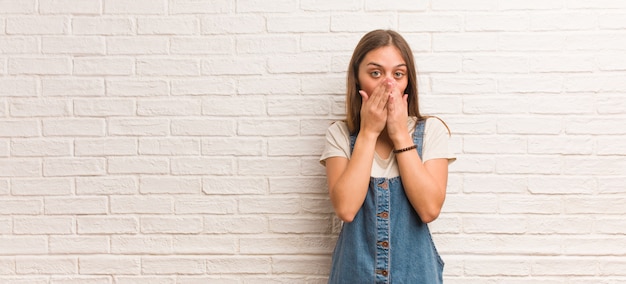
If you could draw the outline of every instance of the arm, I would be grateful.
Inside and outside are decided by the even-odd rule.
[[[448,175],[448,159],[433,159],[423,163],[416,150],[410,150],[405,152],[397,153],[396,158],[405,192],[410,202],[424,223],[428,223],[434,221],[439,215],[445,199]],[[395,149],[400,149],[413,145],[413,139],[406,130],[406,111],[407,99],[405,94],[401,100],[390,99],[388,128],[390,129],[390,135]]]
[[[326,159],[326,169],[330,198],[337,216],[342,220],[346,222],[351,222],[363,203],[367,193],[375,148],[376,137],[368,137],[365,135],[359,135],[356,140],[351,159],[347,159],[343,157],[334,157]]]
[[[386,105],[389,97],[388,94],[393,85],[390,83],[383,83],[376,88],[373,93],[369,95],[363,91],[360,91],[363,101],[361,108],[361,123],[360,130],[355,142],[350,160],[342,157],[334,157],[326,160],[326,168],[329,191],[329,195],[336,213],[339,218],[346,222],[351,222],[361,207],[367,194],[376,144],[379,135],[386,125],[387,113]]]

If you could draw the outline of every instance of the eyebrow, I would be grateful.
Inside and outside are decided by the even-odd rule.
[[[366,65],[370,66],[368,65],[373,65],[380,68],[384,67],[380,64],[373,62],[371,62]],[[395,66],[396,68],[399,67],[405,67],[408,65],[404,63],[400,63],[402,64],[399,64]]]

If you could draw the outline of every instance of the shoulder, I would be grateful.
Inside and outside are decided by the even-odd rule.
[[[440,135],[444,134],[448,136],[450,135],[449,129],[445,123],[440,118],[436,117],[432,116],[434,117],[429,117],[426,119],[425,128],[425,135],[430,134]]]
[[[331,124],[328,128],[326,134],[327,136],[338,137],[350,137],[348,127],[346,123],[342,121],[336,121]]]

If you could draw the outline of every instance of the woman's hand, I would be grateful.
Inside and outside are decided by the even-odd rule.
[[[401,95],[399,91],[394,89],[387,103],[387,120],[386,124],[388,135],[396,147],[397,148],[401,148],[405,147],[407,137],[410,138],[407,131],[408,113],[408,95],[406,94]]]
[[[388,114],[388,102],[391,92],[395,87],[395,82],[387,80],[385,80],[373,90],[372,94],[368,94],[362,90],[358,91],[362,97],[362,104],[360,113],[361,119],[360,131],[361,131],[367,134],[375,135],[377,137],[383,130],[387,124]]]

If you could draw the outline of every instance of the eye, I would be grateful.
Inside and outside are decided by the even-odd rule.
[[[381,76],[381,75],[380,71],[374,71],[370,72],[370,73],[372,77],[377,78]]]
[[[400,78],[404,77],[405,74],[402,72],[395,72],[394,74],[395,78]]]

